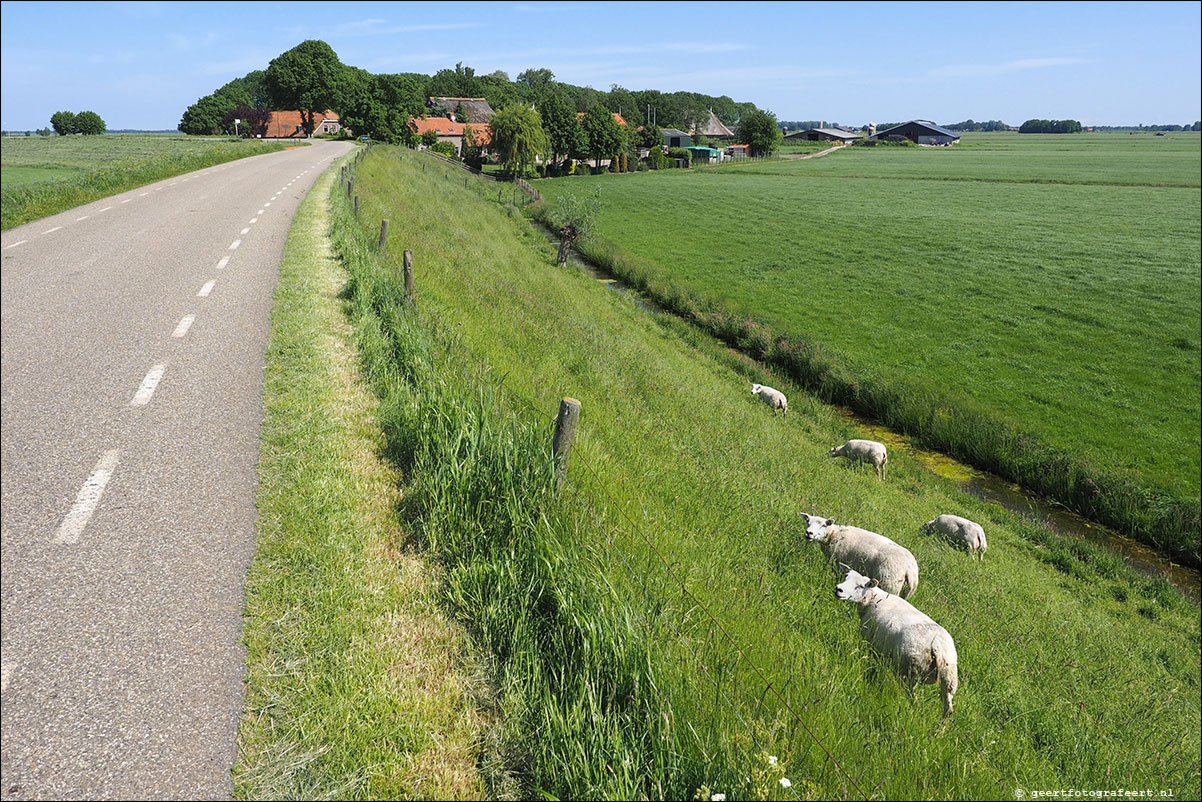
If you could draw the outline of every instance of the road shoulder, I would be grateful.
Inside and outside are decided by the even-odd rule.
[[[399,497],[397,475],[377,457],[384,438],[377,425],[376,399],[360,381],[357,359],[341,293],[347,279],[328,244],[330,187],[337,173],[333,167],[320,178],[300,208],[289,233],[276,292],[267,355],[256,555],[248,577],[244,640],[247,651],[246,699],[234,772],[236,798],[478,798],[484,794],[476,769],[476,748],[482,727],[472,697],[478,685],[465,632],[446,618],[436,603],[438,576],[433,565],[407,547],[394,513]]]

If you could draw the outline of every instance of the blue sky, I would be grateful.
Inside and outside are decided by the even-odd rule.
[[[345,62],[374,72],[433,72],[463,62],[482,74],[504,69],[512,78],[528,67],[548,67],[561,81],[608,90],[613,83],[632,89],[686,90],[750,101],[784,119],[820,119],[850,124],[921,118],[943,123],[997,118],[1016,125],[1029,118],[1074,118],[1086,125],[1190,123],[1202,117],[1202,3],[810,3],[522,2],[325,3],[3,2],[0,6],[0,116],[6,131],[46,127],[53,111],[94,109],[113,128],[173,129],[187,106],[231,79],[267,66],[270,59],[306,39],[324,39]]]

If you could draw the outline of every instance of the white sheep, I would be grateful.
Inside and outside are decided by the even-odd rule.
[[[778,409],[787,415],[788,403],[785,395],[778,390],[764,385],[752,383],[752,393],[760,396],[763,401],[774,411]]]
[[[849,526],[839,526],[829,519],[800,513],[806,525],[806,540],[820,542],[827,556],[837,562],[849,564],[870,577],[877,579],[888,592],[907,598],[913,594],[918,584],[918,567],[916,559],[910,551],[885,536],[866,530]]]
[[[959,516],[947,514],[943,514],[923,525],[922,532],[929,533],[936,532],[945,537],[955,545],[966,549],[970,555],[983,560],[983,555],[987,548],[987,543],[983,529],[979,524]]]
[[[879,480],[883,480],[885,473],[885,467],[888,461],[886,447],[881,443],[874,441],[858,439],[853,439],[840,446],[832,448],[828,453],[829,457],[843,456],[856,461],[868,461],[875,467]]]
[[[847,573],[843,582],[837,585],[834,591],[836,598],[857,603],[861,623],[861,632],[877,652],[889,658],[905,679],[911,681],[911,691],[919,682],[926,684],[939,683],[946,716],[953,712],[953,697],[958,687],[958,661],[954,641],[945,629],[905,600],[878,587],[877,581],[855,571],[845,564],[840,565]]]

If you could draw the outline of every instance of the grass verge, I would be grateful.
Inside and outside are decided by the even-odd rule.
[[[170,177],[250,156],[282,150],[286,147],[285,143],[259,141],[219,142],[205,149],[162,153],[101,165],[70,177],[4,187],[0,195],[0,230],[4,230],[72,208],[76,206]]]
[[[244,640],[247,651],[246,704],[234,773],[236,797],[246,799],[399,798],[479,798],[483,793],[476,766],[476,746],[484,726],[473,699],[477,683],[464,667],[471,664],[467,637],[440,612],[437,571],[406,544],[393,512],[398,499],[396,475],[377,458],[383,440],[376,421],[376,400],[358,378],[353,343],[340,298],[346,277],[329,253],[327,203],[334,170],[321,176],[299,210],[288,237],[276,292],[268,349],[258,503],[260,514],[256,555],[248,577]]]

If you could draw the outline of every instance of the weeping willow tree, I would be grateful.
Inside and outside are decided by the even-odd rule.
[[[489,122],[492,144],[499,156],[505,171],[515,176],[523,175],[539,156],[545,155],[548,150],[547,138],[542,126],[541,117],[535,109],[522,104],[515,104],[498,111]]]

